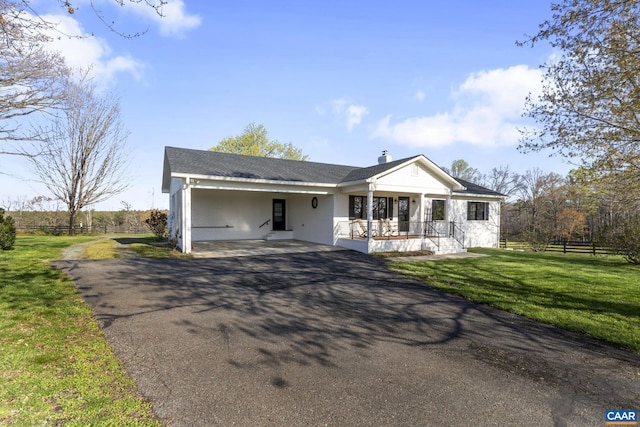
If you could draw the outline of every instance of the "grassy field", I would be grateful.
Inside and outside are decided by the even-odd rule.
[[[62,273],[47,264],[47,260],[61,258],[62,250],[69,245],[89,241],[97,237],[18,236],[14,251],[0,251],[0,357],[0,425],[30,426],[35,425],[112,425],[117,426],[146,425],[160,425],[153,417],[151,404],[140,397],[134,383],[128,376],[92,316],[91,310],[81,299],[72,282]]]
[[[640,353],[640,268],[629,264],[621,257],[524,252],[501,250],[472,250],[491,256],[478,258],[415,262],[394,262],[390,264],[391,268],[427,284],[474,301],[482,303],[626,347]]]

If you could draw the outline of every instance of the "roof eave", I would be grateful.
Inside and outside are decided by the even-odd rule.
[[[254,183],[259,184],[299,186],[314,187],[336,187],[337,183],[325,183],[301,181],[274,180],[264,179],[233,177],[211,175],[207,175],[184,173],[174,173],[170,175],[173,178],[188,178],[192,180],[199,180],[218,181],[231,182]]]

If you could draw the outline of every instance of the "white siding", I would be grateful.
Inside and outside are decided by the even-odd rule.
[[[293,230],[293,239],[331,245],[333,244],[332,225],[332,219],[334,200],[333,196],[329,195],[290,195],[288,205],[289,216],[288,223],[289,228]],[[317,197],[318,201],[317,208],[313,208],[311,202],[313,197]]]
[[[381,177],[376,180],[376,191],[386,191],[408,193],[414,193],[449,194],[449,188],[436,178],[429,173],[421,164],[411,164],[402,168],[387,175]]]
[[[272,218],[272,199],[276,198],[287,199],[286,195],[274,195],[270,193],[215,190],[194,189],[192,196],[192,227],[193,241],[214,240],[261,239],[273,228],[271,223],[259,228],[261,224]]]
[[[333,195],[323,195],[297,194],[193,189],[192,214],[193,221],[192,230],[194,241],[213,240],[263,239],[272,231],[273,223],[269,223],[260,227],[265,221],[272,219],[272,199],[284,199],[286,203],[286,229],[293,231],[293,239],[325,244],[333,244],[332,227]],[[311,203],[313,196],[318,198],[317,209],[312,207]]]
[[[465,247],[499,247],[500,217],[499,209],[501,202],[479,198],[477,199],[469,198],[467,199],[455,199],[451,200],[451,210],[449,219],[454,222],[465,232]],[[467,220],[467,201],[484,202],[489,202],[489,216],[488,220]]]

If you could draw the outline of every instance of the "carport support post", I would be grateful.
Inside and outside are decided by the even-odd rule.
[[[373,219],[372,221],[373,213],[373,198],[374,184],[370,183],[368,187],[367,202],[367,240],[370,241],[372,237],[372,233]]]
[[[191,253],[192,247],[192,230],[191,193],[191,182],[189,177],[187,177],[185,182],[184,191],[183,204],[184,202],[183,211],[183,220],[184,224],[183,233],[183,253]]]

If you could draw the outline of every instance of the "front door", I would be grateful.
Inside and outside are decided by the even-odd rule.
[[[399,231],[404,232],[408,232],[409,230],[409,197],[398,197],[398,227]]]
[[[273,199],[273,212],[272,216],[273,224],[273,230],[286,230],[286,217],[285,213],[286,209],[286,201],[283,199]]]

